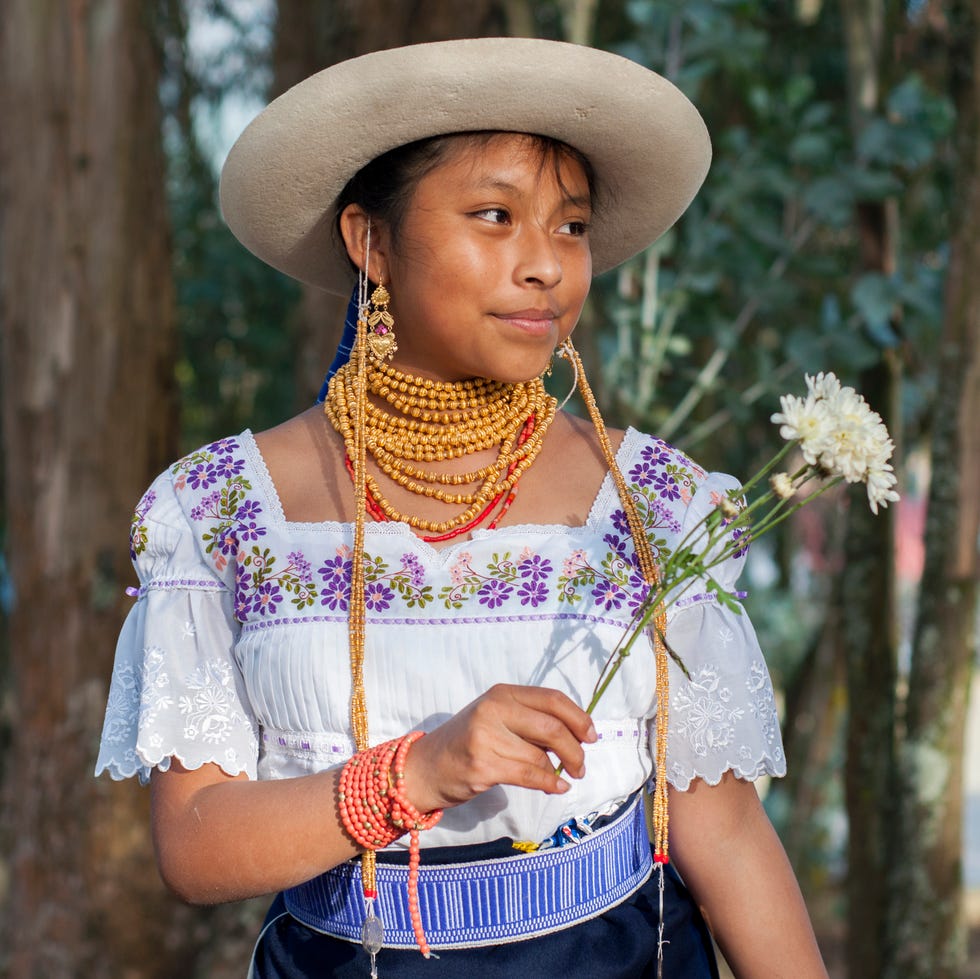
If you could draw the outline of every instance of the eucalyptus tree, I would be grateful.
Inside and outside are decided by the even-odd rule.
[[[0,86],[4,123],[0,137],[0,269],[5,555],[11,586],[4,624],[10,667],[4,682],[11,739],[5,749],[0,827],[6,884],[0,922],[0,970],[12,978],[127,975],[179,975],[185,921],[153,874],[145,795],[92,777],[116,635],[129,603],[123,588],[132,581],[125,538],[130,515],[141,491],[177,447],[172,376],[175,334],[157,85],[160,66],[143,5],[119,1],[10,0],[0,23]],[[145,969],[146,947],[156,951]]]

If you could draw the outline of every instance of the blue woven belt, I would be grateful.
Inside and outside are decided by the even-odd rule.
[[[461,948],[496,944],[531,938],[563,929],[600,915],[623,901],[645,883],[652,871],[652,860],[642,805],[638,797],[617,819],[576,844],[497,860],[426,866],[424,854],[419,874],[419,901],[425,935],[432,949]],[[290,914],[308,927],[334,937],[359,943],[365,914],[359,862],[348,862],[283,893]],[[416,942],[409,915],[407,883],[408,867],[377,863],[378,898],[376,908],[384,925],[385,947],[415,948]]]

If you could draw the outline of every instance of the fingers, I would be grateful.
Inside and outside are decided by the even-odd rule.
[[[524,709],[509,720],[508,728],[513,737],[510,747],[516,760],[537,765],[553,772],[555,764],[551,754],[571,777],[578,779],[585,776],[585,756],[581,743],[563,722],[552,715],[531,709]]]
[[[499,690],[511,696],[518,702],[542,713],[550,715],[563,723],[578,741],[592,743],[596,741],[597,736],[591,716],[587,713],[566,695],[557,690],[537,687],[502,685],[494,688],[490,693]]]
[[[598,739],[590,717],[567,696],[556,690],[498,684],[412,747],[406,761],[406,788],[413,802],[423,811],[460,804],[499,784],[511,785],[557,795],[569,791],[569,781],[556,774],[556,758],[569,778],[582,778],[585,774],[585,760],[582,742],[591,743]]]
[[[498,685],[472,705],[475,723],[494,747],[499,760],[507,766],[507,771],[497,782],[542,790],[551,793],[568,791],[568,783],[554,774],[555,763],[548,753],[556,757],[571,777],[580,778],[585,775],[584,754],[581,742],[597,740],[590,717],[565,695],[555,690],[518,686]]]

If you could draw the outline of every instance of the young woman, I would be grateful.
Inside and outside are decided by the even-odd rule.
[[[272,104],[242,135],[222,173],[222,206],[233,232],[259,256],[296,277],[346,295],[357,277],[348,325],[350,345],[318,406],[270,431],[217,441],[182,459],[156,481],[138,506],[130,540],[142,587],[119,644],[98,770],[152,781],[153,827],[162,877],[185,900],[212,904],[278,891],[251,965],[254,976],[509,976],[540,967],[573,977],[716,976],[708,927],[739,976],[825,976],[797,885],[751,780],[785,770],[770,681],[749,623],[705,589],[666,610],[668,642],[691,674],[685,677],[654,640],[631,656],[591,716],[583,710],[600,670],[670,550],[733,484],[648,435],[605,431],[570,340],[595,272],[611,268],[659,236],[683,211],[703,179],[711,152],[700,116],[679,92],[655,74],[606,52],[538,40],[486,39],[418,46],[364,56],[315,75]],[[591,420],[560,412],[540,380],[556,355],[572,361]],[[639,797],[653,774],[655,861]],[[742,558],[719,570],[718,582],[732,590]]]

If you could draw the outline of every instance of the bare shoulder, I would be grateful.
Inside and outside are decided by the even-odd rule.
[[[570,452],[596,458],[604,466],[606,461],[597,431],[590,419],[567,413],[562,411],[556,417],[549,435],[553,441],[553,449],[564,454]],[[615,428],[607,428],[606,431],[613,454],[618,451],[626,434],[624,430]]]
[[[347,481],[342,441],[324,416],[321,408],[313,407],[278,425],[255,435],[256,443],[266,465],[288,520],[313,522],[347,519],[348,493],[344,493]]]
[[[575,526],[583,524],[588,516],[609,468],[599,437],[590,419],[560,412],[556,417],[549,431],[541,454],[525,478],[528,492],[522,491],[522,511],[517,521],[536,523],[559,523]],[[617,429],[609,429],[608,436],[613,454],[620,448],[625,432]]]
[[[312,407],[275,426],[255,434],[255,440],[267,462],[282,454],[290,454],[297,451],[308,451],[313,448],[325,428],[329,429],[330,425],[324,426],[322,410],[316,407]]]

